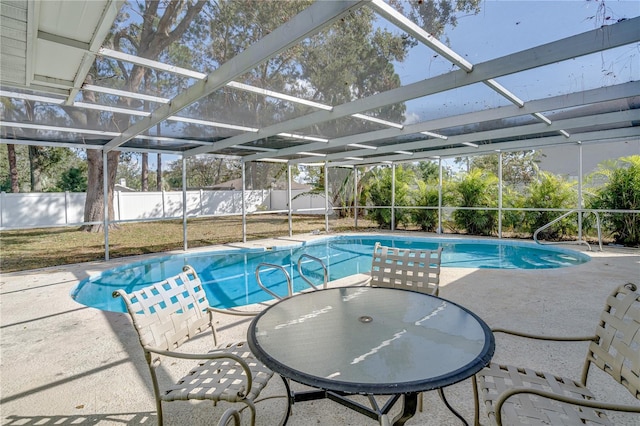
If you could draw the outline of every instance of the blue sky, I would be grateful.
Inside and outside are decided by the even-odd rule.
[[[640,0],[628,1],[606,0],[552,0],[518,1],[484,0],[479,14],[459,16],[457,28],[447,28],[444,40],[456,52],[475,64],[613,23],[620,19],[629,19],[640,15]],[[636,45],[621,48],[595,56],[587,57],[497,79],[502,84],[523,100],[533,99],[640,79],[640,48]],[[408,122],[505,105],[507,101],[483,85],[475,86],[432,96],[427,100],[416,100],[408,103]],[[407,61],[395,66],[403,84],[407,84],[447,72],[452,69],[451,64],[424,46],[420,46],[412,50]],[[163,164],[179,158],[164,154]],[[155,155],[150,155],[150,168],[155,168]]]
[[[447,28],[446,37],[449,47],[470,62],[476,64],[594,29],[615,22],[619,19],[628,19],[640,15],[640,1],[589,1],[585,0],[545,1],[487,1],[482,2],[480,14],[459,17],[457,28]],[[601,54],[584,57],[497,79],[504,86],[525,101],[594,88],[640,79],[640,51],[637,45],[615,49]],[[472,86],[409,102],[407,122],[411,122],[505,105],[509,102],[482,84]],[[395,65],[404,85],[448,72],[453,68],[448,61],[425,47],[419,47],[411,51],[408,61]]]

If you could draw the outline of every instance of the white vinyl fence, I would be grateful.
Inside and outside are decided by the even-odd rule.
[[[0,229],[12,229],[75,225],[83,224],[85,193],[2,193],[0,195]],[[182,218],[183,195],[182,191],[160,192],[124,192],[116,191],[114,197],[115,221],[125,221]],[[242,211],[242,191],[222,191],[200,190],[186,192],[186,207],[188,217],[202,217],[218,215],[240,215]],[[246,213],[277,211],[288,212],[287,190],[258,190],[245,192]],[[325,214],[325,197],[316,195],[311,196],[302,190],[291,190],[293,213],[304,214]]]

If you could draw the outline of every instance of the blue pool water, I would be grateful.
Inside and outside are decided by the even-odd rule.
[[[329,271],[329,281],[360,273],[370,272],[372,247],[378,241],[385,245],[403,248],[418,248],[435,249],[442,246],[442,268],[455,267],[509,269],[540,269],[566,267],[589,261],[589,256],[579,252],[562,248],[536,245],[532,243],[496,240],[428,238],[378,235],[373,236],[340,236],[323,238],[311,242],[266,250],[260,249],[226,250],[164,256],[130,264],[109,270],[81,281],[71,292],[72,298],[82,304],[103,310],[125,312],[123,301],[111,297],[113,290],[123,289],[128,292],[180,273],[184,265],[190,265],[196,270],[204,285],[210,302],[213,306],[226,308],[256,303],[271,299],[269,295],[258,287],[255,277],[255,269],[259,263],[264,262],[286,266],[294,284],[294,292],[308,287],[298,275],[297,262],[303,253],[322,259]],[[261,276],[263,283],[278,294],[286,295],[286,281],[280,271],[266,271]],[[320,275],[320,265],[311,261],[307,270],[310,275]]]

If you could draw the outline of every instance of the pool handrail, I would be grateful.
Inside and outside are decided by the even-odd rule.
[[[290,275],[285,268],[279,265],[270,263],[263,262],[258,264],[255,271],[256,280],[258,285],[266,292],[275,298],[279,300],[293,296],[293,284]],[[269,289],[263,284],[260,277],[260,273],[261,269],[266,267],[281,270],[284,274],[286,278],[288,291],[288,295],[286,297],[282,297]]]
[[[533,239],[536,243],[541,245],[550,244],[583,244],[587,246],[589,251],[592,251],[591,245],[585,240],[580,236],[577,240],[573,241],[566,241],[550,242],[544,243],[538,240],[537,235],[542,231],[546,229],[568,216],[575,213],[581,214],[583,210],[575,209],[560,216],[548,223],[542,226],[535,231],[533,235]],[[601,224],[599,215],[597,211],[585,212],[586,213],[594,213],[596,218],[598,238],[599,248],[600,251],[603,251],[602,238]]]
[[[315,290],[318,290],[318,287],[312,283],[312,281],[304,274],[302,266],[303,263],[303,259],[307,258],[308,259],[316,262],[320,264],[323,270],[323,281],[322,288],[326,289],[328,285],[328,271],[326,266],[320,258],[304,253],[299,258],[297,264],[299,274],[302,279],[311,287]]]

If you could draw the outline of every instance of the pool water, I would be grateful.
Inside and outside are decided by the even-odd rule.
[[[513,269],[541,269],[567,267],[589,261],[589,256],[577,251],[556,247],[542,246],[531,243],[497,240],[428,238],[397,236],[378,236],[340,236],[324,238],[305,243],[270,249],[239,249],[174,255],[155,258],[126,265],[103,272],[82,281],[72,290],[71,295],[74,300],[84,305],[108,311],[125,312],[124,302],[112,297],[112,292],[122,288],[128,293],[181,272],[184,265],[190,265],[195,269],[203,283],[210,303],[215,307],[226,308],[262,302],[273,298],[257,286],[254,269],[262,262],[285,266],[293,280],[295,292],[309,287],[298,275],[297,263],[300,256],[305,253],[321,259],[327,267],[330,281],[351,275],[370,271],[372,254],[375,243],[402,248],[442,249],[442,267]],[[261,277],[263,284],[278,294],[286,295],[286,280],[281,271],[264,269]],[[319,277],[319,285],[322,274],[320,265],[316,262],[309,262],[305,270],[306,275]]]

